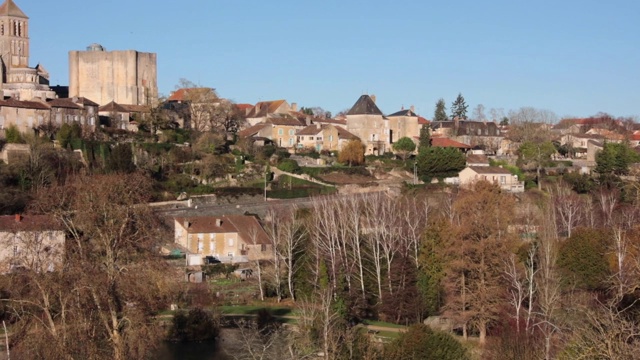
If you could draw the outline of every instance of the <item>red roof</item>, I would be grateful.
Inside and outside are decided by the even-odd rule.
[[[442,137],[432,137],[431,139],[431,143],[433,147],[451,147],[463,149],[469,149],[473,148],[470,145],[458,142],[454,140],[448,138]]]
[[[0,232],[29,231],[38,231],[59,230],[63,229],[60,225],[56,223],[54,217],[47,215],[6,215],[4,216],[0,216]]]
[[[422,125],[427,124],[427,125],[430,124],[430,121],[423,117],[419,116],[418,119],[418,123]]]

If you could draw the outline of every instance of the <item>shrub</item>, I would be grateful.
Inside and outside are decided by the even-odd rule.
[[[5,136],[7,143],[24,143],[24,140],[19,130],[15,125],[10,125],[5,131]]]
[[[417,324],[410,327],[406,333],[402,333],[399,338],[385,346],[384,353],[384,358],[391,359],[418,360],[453,360],[468,359],[468,355],[465,349],[457,340],[447,333],[433,330],[425,324]]]
[[[182,342],[191,341],[202,341],[215,339],[219,335],[220,327],[218,319],[211,313],[200,308],[194,308],[187,313],[183,311],[179,312],[174,315],[169,337],[173,341],[178,341]]]
[[[291,173],[295,173],[297,174],[301,172],[301,168],[295,160],[287,159],[281,160],[277,167],[279,170]]]

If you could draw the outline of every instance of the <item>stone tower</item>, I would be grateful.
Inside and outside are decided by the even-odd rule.
[[[157,78],[157,67],[156,54],[139,52],[134,50],[116,51],[106,51],[100,44],[90,44],[85,51],[69,51],[69,96],[87,97],[101,105],[114,101],[119,104],[140,105],[155,105],[158,97]]]
[[[0,7],[0,72],[2,96],[10,96],[22,100],[30,100],[35,97],[44,99],[55,98],[55,93],[49,89],[49,74],[40,64],[35,68],[29,68],[29,19],[12,0],[6,0]]]
[[[15,3],[11,0],[6,0],[0,7],[0,54],[3,64],[3,82],[7,82],[6,76],[12,68],[28,67],[29,63],[29,46],[28,25],[29,19]]]

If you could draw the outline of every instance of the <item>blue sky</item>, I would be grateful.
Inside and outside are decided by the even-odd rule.
[[[552,110],[559,116],[589,116],[601,111],[617,116],[640,115],[640,2],[628,0],[448,1],[368,0],[283,1],[249,0],[116,0],[104,1],[68,0],[52,1],[14,0],[30,18],[31,66],[41,63],[50,71],[52,84],[68,85],[68,50],[83,50],[91,43],[100,43],[108,50],[134,50],[157,53],[159,92],[168,96],[182,77],[203,86],[216,88],[221,96],[243,103],[281,99],[303,106],[320,106],[334,113],[350,107],[363,93],[376,94],[378,105],[384,113],[391,113],[414,104],[418,113],[432,118],[435,102],[442,97],[448,105],[462,92],[471,111],[478,103],[490,108],[514,109],[524,106]]]

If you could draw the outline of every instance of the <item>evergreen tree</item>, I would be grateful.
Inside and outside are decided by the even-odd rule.
[[[466,103],[464,98],[460,92],[459,94],[454,102],[452,103],[451,108],[451,117],[455,119],[456,118],[460,119],[461,120],[466,120],[467,118],[467,110],[468,106]]]
[[[452,147],[430,147],[425,149],[421,149],[416,159],[418,175],[426,182],[430,182],[433,178],[437,178],[441,179],[447,177],[455,176],[466,166],[466,159],[463,153],[457,149]]]
[[[434,115],[433,121],[447,121],[448,117],[446,113],[446,107],[445,100],[441,98],[437,101],[435,110]]]
[[[431,147],[431,140],[430,129],[428,124],[423,124],[420,131],[419,140],[419,150],[425,149]]]

